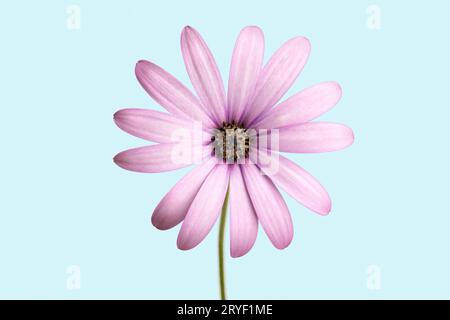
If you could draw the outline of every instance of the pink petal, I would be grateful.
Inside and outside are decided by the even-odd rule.
[[[181,48],[186,68],[192,83],[203,105],[210,113],[217,124],[226,120],[226,108],[225,91],[220,73],[215,61],[208,47],[198,32],[190,26],[184,28],[181,37]]]
[[[231,63],[230,73],[228,85],[228,105],[229,121],[234,120],[238,122],[255,90],[256,82],[262,66],[264,53],[264,37],[260,28],[252,26],[243,29],[240,33],[235,46]]]
[[[170,114],[148,109],[122,109],[114,114],[114,120],[118,127],[131,135],[151,141],[162,143],[169,143],[178,142],[189,139],[201,143],[207,143],[211,136],[202,131],[202,127],[196,127],[194,122],[174,116]]]
[[[323,215],[327,215],[331,209],[331,200],[327,192],[314,177],[296,164],[288,159],[275,153],[269,154],[261,150],[258,154],[259,159],[258,160],[260,169],[279,187],[299,202],[311,210]]]
[[[350,146],[354,140],[354,135],[352,130],[348,127],[342,124],[323,122],[311,122],[287,127],[279,128],[279,151],[298,153],[315,153],[336,151]]]
[[[178,248],[182,250],[188,250],[193,248],[199,244],[204,239],[211,229],[220,214],[228,187],[229,181],[229,174],[228,165],[217,164],[208,176],[201,187],[191,205],[187,213],[178,235],[177,244]]]
[[[242,171],[247,189],[257,216],[265,232],[275,247],[279,249],[283,249],[289,245],[293,237],[293,227],[291,217],[288,208],[279,191],[268,177],[262,174],[260,170],[254,165],[242,166]]]
[[[263,128],[267,129],[284,127],[298,124],[308,122],[320,116],[335,106],[340,99],[342,93],[341,88],[337,82],[325,82],[313,86],[298,93],[286,100],[265,114],[262,119],[256,124],[252,126],[255,128]]]
[[[232,257],[239,257],[245,255],[253,246],[257,237],[258,225],[257,218],[250,198],[246,189],[245,183],[242,176],[240,166],[238,165],[234,165],[231,170],[230,177],[230,194],[229,198],[230,208],[230,251]]]
[[[207,114],[196,97],[180,82],[170,74],[158,66],[148,61],[142,60],[136,64],[135,72],[138,81],[151,97],[158,103],[174,115],[202,122],[203,126],[208,127],[215,127],[215,125],[211,119]]]
[[[204,181],[218,161],[213,157],[197,167],[186,175],[167,193],[154,210],[151,221],[154,226],[159,229],[164,230],[170,229],[180,223],[185,217],[191,204]]]
[[[155,173],[173,170],[188,166],[194,163],[198,163],[203,159],[204,159],[207,153],[212,151],[210,146],[193,148],[192,146],[181,143],[174,143],[170,144],[159,144],[131,149],[121,152],[114,157],[114,162],[119,166],[127,170],[148,173]]]
[[[309,55],[310,49],[310,43],[305,37],[297,37],[285,43],[270,59],[263,69],[257,83],[255,96],[251,104],[251,108],[247,109],[244,118],[245,123],[249,125],[260,115],[275,105],[288,90],[294,82],[305,65]]]

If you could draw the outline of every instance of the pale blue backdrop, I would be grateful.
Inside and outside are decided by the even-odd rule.
[[[333,211],[329,217],[319,217],[286,196],[295,224],[295,237],[290,247],[283,251],[274,249],[261,229],[254,249],[242,259],[227,258],[228,288],[230,298],[262,299],[267,298],[450,298],[449,213],[449,101],[450,47],[448,39],[450,4],[443,1],[194,1],[77,1],[3,1],[0,12],[0,116],[1,157],[0,165],[0,298],[62,298],[214,299],[218,297],[216,254],[216,228],[198,248],[188,252],[178,251],[175,244],[178,228],[164,232],[156,230],[150,223],[150,216],[158,201],[188,169],[162,174],[137,174],[122,170],[113,164],[112,157],[119,151],[146,143],[120,131],[113,123],[112,114],[122,107],[146,107],[160,109],[139,86],[134,75],[135,61],[144,58],[161,65],[190,87],[179,48],[180,32],[185,25],[192,25],[202,33],[216,57],[224,79],[228,78],[229,63],[236,36],[243,26],[257,24],[265,31],[267,57],[286,40],[297,35],[307,36],[312,42],[311,59],[289,94],[321,81],[336,80],[342,85],[345,94],[339,105],[322,119],[349,124],[354,130],[357,139],[351,148],[335,153],[290,156],[320,180],[333,197]],[[77,4],[81,10],[81,29],[67,29],[67,6]],[[381,10],[381,30],[372,30],[367,25],[367,7],[373,4]],[[67,267],[80,266],[81,288],[73,290],[67,288]],[[380,287],[370,285],[369,265],[381,272]]]

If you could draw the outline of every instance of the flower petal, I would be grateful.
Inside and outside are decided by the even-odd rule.
[[[233,165],[230,174],[230,193],[229,197],[230,205],[230,252],[232,257],[239,257],[245,255],[253,246],[256,240],[258,228],[258,224],[257,217],[243,179],[239,165]]]
[[[276,153],[269,154],[261,150],[258,154],[258,161],[260,169],[279,187],[303,205],[311,210],[323,215],[327,215],[331,209],[331,200],[327,192],[316,179],[303,169],[293,162],[286,158]]]
[[[162,143],[172,143],[187,140],[194,141],[200,143],[206,143],[210,141],[210,135],[202,131],[201,123],[194,122],[174,116],[170,114],[148,109],[130,109],[121,109],[114,114],[114,120],[118,127],[128,133],[137,137],[151,141]]]
[[[251,26],[243,29],[240,33],[236,42],[231,63],[230,73],[228,85],[228,121],[236,120],[238,123],[248,103],[254,92],[263,61],[264,51],[264,37],[261,29],[255,26]]]
[[[217,162],[217,158],[213,157],[197,167],[186,175],[167,193],[154,210],[151,220],[153,225],[160,230],[167,230],[179,224],[185,217],[191,204],[204,181]]]
[[[354,135],[352,130],[348,127],[342,124],[323,122],[312,122],[286,127],[280,128],[278,133],[279,135],[279,151],[297,153],[315,153],[336,151],[350,146],[354,140]]]
[[[263,69],[257,83],[254,98],[244,117],[244,122],[249,125],[260,115],[275,105],[288,90],[294,82],[305,65],[309,55],[310,49],[310,44],[307,38],[301,37],[296,37],[285,43],[270,59]]]
[[[182,225],[178,236],[177,243],[178,248],[182,250],[188,250],[193,248],[199,244],[204,239],[211,229],[220,214],[227,190],[229,182],[229,174],[228,165],[217,164],[213,169],[204,182],[197,194],[190,207]]]
[[[320,116],[335,106],[340,99],[342,93],[341,88],[337,82],[324,82],[313,86],[298,93],[281,103],[279,105],[267,112],[257,124],[253,125],[254,128],[279,128],[298,124],[308,122]]]
[[[141,85],[154,100],[174,115],[199,121],[206,127],[214,127],[215,125],[196,97],[180,82],[176,78],[158,66],[148,61],[142,60],[136,64],[135,73],[138,80]]]
[[[124,169],[132,171],[148,173],[154,173],[174,170],[188,166],[194,163],[199,163],[206,155],[211,153],[211,146],[200,146],[194,147],[189,144],[181,143],[173,143],[169,144],[159,144],[131,149],[121,152],[114,157],[114,161],[116,164]]]
[[[221,123],[226,120],[226,105],[225,92],[222,79],[216,63],[210,51],[205,42],[196,30],[188,26],[183,29],[181,37],[181,47],[184,60],[188,74],[202,104],[212,116],[216,123]]]
[[[287,206],[280,193],[271,180],[266,176],[254,165],[242,166],[242,171],[247,189],[257,216],[265,232],[275,247],[279,249],[285,248],[291,243],[293,236],[293,227],[291,217]]]

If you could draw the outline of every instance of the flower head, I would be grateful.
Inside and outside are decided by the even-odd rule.
[[[173,170],[193,164],[198,165],[177,183],[158,204],[152,216],[152,224],[159,229],[165,230],[182,223],[177,242],[178,247],[183,250],[194,248],[205,238],[217,220],[228,189],[230,205],[230,250],[233,257],[243,256],[253,247],[259,223],[275,247],[281,250],[289,245],[293,236],[293,225],[288,208],[277,187],[279,187],[310,210],[326,216],[331,210],[331,201],[328,194],[318,181],[303,169],[278,152],[312,153],[335,151],[351,145],[353,141],[353,131],[342,124],[312,121],[333,107],[341,98],[341,88],[336,82],[324,82],[306,89],[279,103],[303,69],[310,52],[310,43],[305,37],[296,37],[283,44],[263,67],[264,39],[262,31],[256,26],[243,28],[238,37],[232,57],[227,94],[217,65],[205,42],[197,31],[190,27],[185,27],[181,36],[181,48],[187,71],[196,92],[196,96],[168,72],[148,61],[139,61],[136,66],[136,78],[152,98],[170,113],[166,113],[144,109],[122,109],[114,115],[115,122],[123,130],[135,136],[159,143],[122,152],[115,156],[114,161],[124,169],[141,172],[160,172]]]

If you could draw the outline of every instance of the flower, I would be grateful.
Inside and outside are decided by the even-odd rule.
[[[303,153],[327,152],[342,149],[352,144],[354,137],[351,129],[341,124],[311,121],[331,109],[341,98],[341,88],[336,82],[324,82],[305,89],[282,102],[278,103],[302,71],[310,52],[310,43],[305,37],[296,37],[283,44],[263,67],[264,38],[261,30],[254,26],[244,28],[239,34],[232,57],[227,94],[217,65],[205,42],[196,30],[188,26],[183,29],[181,36],[181,48],[186,68],[197,97],[173,76],[155,64],[142,60],[137,63],[135,71],[138,80],[147,93],[170,113],[141,109],[123,109],[114,114],[114,122],[123,130],[135,136],[158,143],[121,152],[113,158],[115,163],[125,169],[140,172],[161,172],[185,167],[201,160],[199,165],[186,175],[167,193],[154,210],[151,221],[156,228],[164,230],[182,223],[177,242],[178,248],[184,250],[194,248],[206,237],[218,218],[228,190],[230,207],[230,252],[233,257],[243,256],[251,249],[256,239],[259,222],[275,248],[282,249],[289,245],[293,237],[293,227],[290,212],[277,186],[309,209],[321,215],[327,215],[331,209],[331,201],[327,192],[315,178],[278,152]],[[253,137],[265,137],[272,142],[262,147],[250,142]],[[191,154],[187,161],[174,161],[174,155]],[[183,143],[182,138],[187,135],[192,138],[189,143]],[[201,129],[195,128],[195,123],[201,123]],[[191,155],[200,149],[197,158]]]

